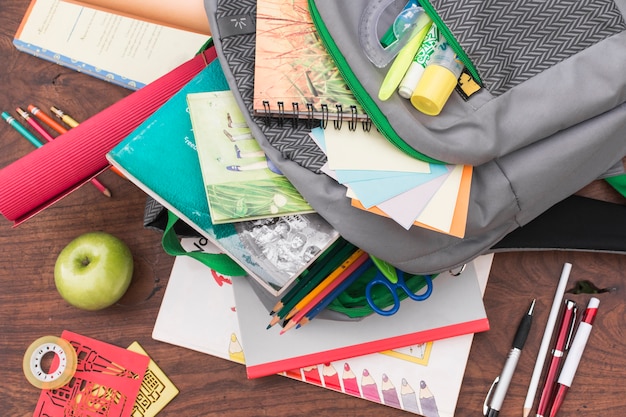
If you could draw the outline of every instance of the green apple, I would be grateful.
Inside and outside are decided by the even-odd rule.
[[[75,307],[86,310],[98,310],[111,306],[121,298],[129,287],[133,273],[133,258],[130,250],[126,244],[118,238],[105,232],[91,232],[80,235],[70,242],[59,254],[55,264],[54,273],[55,285],[62,298]]]

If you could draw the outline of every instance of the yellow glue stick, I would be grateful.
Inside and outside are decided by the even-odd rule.
[[[439,114],[457,84],[457,81],[463,70],[464,66],[447,42],[443,41],[437,47],[415,89],[411,97],[411,102],[416,109],[425,114],[434,116]]]

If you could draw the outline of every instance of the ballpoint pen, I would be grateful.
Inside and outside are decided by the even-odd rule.
[[[588,340],[599,305],[599,299],[592,297],[589,302],[575,335],[566,359],[557,381],[554,397],[549,416],[554,417],[556,416],[564,400],[566,394],[572,383],[575,374]]]
[[[523,417],[527,417],[530,413],[533,406],[540,378],[548,352],[549,347],[561,306],[572,266],[570,263],[565,263],[563,266],[550,311],[539,349],[523,407]]]
[[[546,416],[553,398],[555,383],[558,372],[565,355],[569,348],[572,338],[574,327],[577,317],[577,306],[575,302],[571,300],[566,300],[565,302],[560,324],[558,328],[554,348],[552,351],[552,357],[546,375],[536,414],[537,417],[542,417]]]
[[[494,381],[487,395],[483,408],[483,414],[487,417],[496,417],[498,414],[502,405],[523,348],[531,327],[533,312],[536,300],[534,299],[531,304],[528,311],[524,316],[521,321],[516,332],[513,343],[512,348],[509,353],[503,369],[501,373]]]

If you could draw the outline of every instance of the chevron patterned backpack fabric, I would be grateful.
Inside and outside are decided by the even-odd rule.
[[[460,266],[491,250],[503,239],[599,177],[623,173],[622,159],[626,154],[626,36],[625,27],[626,0],[568,1],[442,0],[418,1],[449,41],[459,46],[468,60],[469,74],[480,87],[471,96],[453,92],[439,116],[428,116],[415,110],[406,99],[395,95],[383,102],[377,94],[389,67],[374,66],[363,47],[362,23],[373,19],[367,14],[381,5],[387,7],[375,20],[388,28],[407,0],[308,0],[308,7],[318,32],[357,97],[376,128],[408,150],[411,155],[430,161],[471,165],[473,172],[465,236],[461,238],[415,226],[407,230],[389,219],[354,208],[345,196],[345,188],[320,171],[327,159],[310,137],[311,126],[307,123],[277,122],[255,116],[252,105],[254,84],[256,0],[204,0],[220,61],[230,86],[254,136],[268,156],[290,180],[310,204],[350,242],[405,271],[417,274],[437,273]],[[251,23],[249,27],[233,27],[234,21]]]

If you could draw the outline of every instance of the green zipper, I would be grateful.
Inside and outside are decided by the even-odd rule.
[[[434,7],[432,5],[429,0],[419,0],[419,4],[423,7],[426,13],[437,27],[448,43],[453,49],[456,52],[457,56],[461,61],[477,83],[482,85],[482,81],[474,65],[463,49],[462,47],[450,30],[438,14]]]
[[[366,111],[373,123],[387,140],[403,152],[415,158],[431,163],[444,163],[421,153],[406,143],[395,131],[385,116],[354,74],[329,33],[323,21],[315,4],[314,0],[308,0],[308,4],[311,17],[319,36],[342,76],[357,100]]]

